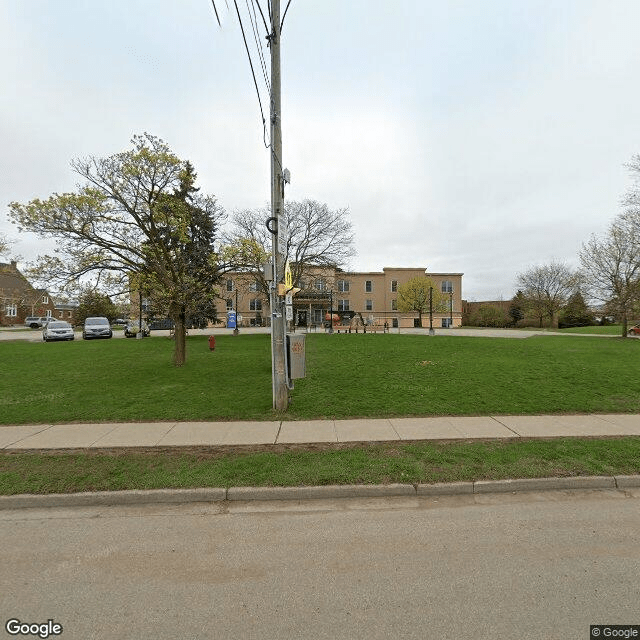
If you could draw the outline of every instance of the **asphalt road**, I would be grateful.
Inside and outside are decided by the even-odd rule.
[[[590,624],[640,624],[640,490],[564,492],[431,498],[359,499],[297,502],[229,503],[9,511],[0,513],[0,606],[3,627],[10,617],[25,623],[41,623],[51,619],[63,626],[62,638],[130,638],[355,639],[359,638],[588,639]]]

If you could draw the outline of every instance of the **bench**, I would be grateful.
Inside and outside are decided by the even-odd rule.
[[[338,334],[342,331],[345,333],[375,333],[379,331],[385,331],[383,326],[373,325],[351,327],[350,325],[334,325],[333,328]]]

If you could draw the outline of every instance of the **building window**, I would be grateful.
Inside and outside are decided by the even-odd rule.
[[[42,300],[43,304],[47,304],[49,303],[49,299],[47,295],[43,295]]]
[[[452,293],[453,291],[453,285],[452,281],[446,280],[447,281],[442,281],[441,287],[441,291],[444,293]]]
[[[227,279],[226,282],[226,291],[229,292],[234,291],[234,284],[232,279]]]
[[[397,301],[396,299],[392,299],[391,302],[391,309],[394,311],[398,310],[397,309]]]
[[[324,280],[322,279],[316,279],[315,283],[315,287],[317,291],[322,291],[326,290],[326,284]]]
[[[365,280],[365,292],[372,292],[373,289],[371,280],[367,280],[366,282]]]
[[[226,299],[226,306],[227,310],[232,310],[233,308],[233,300],[231,299]]]
[[[6,306],[6,316],[9,317],[17,317],[17,304],[10,304]]]
[[[349,311],[349,300],[347,299],[341,299],[343,300],[338,300],[338,311],[342,312]]]
[[[453,325],[452,324],[451,318],[442,318],[442,327],[445,328],[449,328]]]
[[[262,303],[261,299],[257,298],[255,298],[250,300],[250,310],[253,311],[261,311],[262,309]]]
[[[249,291],[252,292],[257,292],[259,286],[257,281],[253,281],[255,282],[250,283],[249,287]]]
[[[350,284],[349,281],[343,280],[338,280],[337,283],[337,287],[339,292],[349,292],[349,288]]]
[[[316,324],[321,324],[322,322],[322,309],[314,309],[313,312],[313,322]]]
[[[398,281],[396,280],[392,280],[391,283],[391,292],[397,292],[398,285]]]
[[[373,309],[373,302],[371,299],[367,299],[365,302],[365,310],[368,311],[372,311]]]

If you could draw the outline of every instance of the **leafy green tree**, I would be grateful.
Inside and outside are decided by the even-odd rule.
[[[422,314],[429,313],[430,309],[434,312],[444,312],[447,308],[449,296],[441,292],[434,284],[430,278],[419,276],[398,287],[397,298],[397,302],[398,310],[402,312],[417,312],[419,316],[419,322],[422,327]]]
[[[589,309],[582,294],[578,291],[571,296],[568,301],[566,306],[559,312],[559,327],[572,327],[589,326],[594,323],[593,315]]]
[[[78,309],[74,312],[74,322],[78,325],[82,325],[87,317],[107,317],[111,323],[116,318],[118,309],[109,296],[94,289],[88,289],[80,296]]]
[[[525,318],[527,306],[527,302],[526,298],[521,290],[519,289],[511,301],[508,312],[510,319],[510,324],[514,326]]]
[[[20,229],[58,240],[58,256],[41,256],[35,268],[52,289],[54,283],[67,290],[92,275],[94,287],[115,294],[130,290],[131,284],[162,300],[176,325],[174,361],[177,366],[184,364],[186,357],[185,318],[194,301],[204,300],[215,294],[214,288],[220,269],[213,241],[223,211],[214,197],[198,195],[194,185],[196,176],[190,164],[179,159],[162,139],[146,134],[134,136],[131,149],[106,158],[91,157],[72,161],[71,166],[86,182],[74,192],[53,195],[46,200],[33,200],[27,204],[11,203],[9,215]]]

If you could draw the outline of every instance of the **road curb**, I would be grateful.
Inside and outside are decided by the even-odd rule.
[[[26,494],[7,496],[0,496],[0,510],[7,509],[93,506],[112,506],[163,503],[214,502],[226,500],[226,488],[199,488],[192,489],[127,490],[117,491],[88,492],[67,494],[48,494],[44,495]]]
[[[532,491],[557,490],[582,489],[616,489],[616,482],[614,477],[602,476],[580,476],[578,477],[540,478],[532,479],[520,479],[476,481],[474,485],[474,493],[478,494],[489,493],[521,492]]]
[[[436,483],[432,484],[340,485],[285,487],[250,487],[136,490],[37,495],[27,494],[0,496],[0,510],[35,508],[108,506],[204,502],[300,500],[413,496],[418,497],[486,494],[497,493],[519,493],[561,490],[625,489],[640,488],[640,475],[623,476],[587,476],[552,478],[489,480],[470,482]]]
[[[300,487],[235,487],[227,489],[227,500],[234,501],[245,500],[293,500],[371,497],[416,496],[416,488],[409,484],[389,484],[387,485],[335,485]]]

